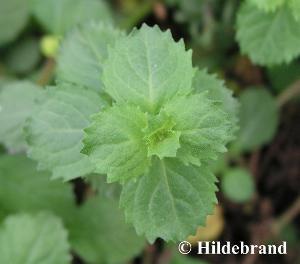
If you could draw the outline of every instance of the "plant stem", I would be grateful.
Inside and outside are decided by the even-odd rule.
[[[280,94],[277,99],[277,103],[278,107],[282,108],[287,102],[294,98],[298,96],[300,96],[300,80],[298,80],[291,85]]]
[[[51,80],[54,73],[55,68],[56,64],[55,60],[52,58],[48,58],[43,67],[40,77],[37,81],[37,84],[41,86],[44,86],[48,84]]]

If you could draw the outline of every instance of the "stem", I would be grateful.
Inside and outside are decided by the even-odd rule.
[[[41,86],[44,86],[48,84],[51,80],[54,73],[55,68],[56,64],[55,60],[52,58],[48,58],[43,67],[40,77],[37,81],[37,84]]]
[[[277,101],[277,105],[282,108],[287,102],[294,98],[298,96],[300,96],[300,80],[297,81],[291,85],[278,96]]]

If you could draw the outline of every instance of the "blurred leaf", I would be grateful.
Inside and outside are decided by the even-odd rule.
[[[259,147],[271,141],[275,135],[279,120],[279,116],[277,107],[276,102],[272,95],[268,91],[264,89],[252,88],[254,89],[249,89],[243,92],[240,97],[240,129],[236,140],[233,144],[233,149],[235,152],[242,151],[249,151],[254,150]]]
[[[83,129],[87,127],[90,123],[90,116],[100,111],[106,104],[99,95],[92,90],[66,83],[60,83],[55,87],[48,87],[44,97],[39,103],[31,117],[27,121],[25,129],[26,137],[29,146],[28,155],[33,159],[38,161],[39,168],[52,171],[52,178],[60,178],[68,180],[88,174],[94,171],[94,167],[85,155],[80,152],[83,147],[82,139],[84,134]]]
[[[125,223],[125,219],[123,213],[119,208],[117,199],[103,195],[99,195],[96,197],[92,197],[80,208],[76,217],[70,227],[70,241],[76,253],[89,263],[106,264],[121,263],[125,263],[137,255],[143,248],[145,244],[144,239],[137,236],[133,228]]]
[[[62,224],[60,219],[48,213],[41,213],[36,215],[22,214],[14,215],[6,218],[0,230],[0,263],[11,264],[66,264],[70,263],[71,257],[69,254],[70,247],[67,238],[67,233]]]
[[[268,69],[268,75],[273,87],[276,91],[278,93],[282,92],[283,90],[287,88],[294,82],[300,79],[300,66],[299,62],[294,62],[287,65],[278,66],[274,67]]]
[[[255,191],[255,187],[252,175],[246,170],[241,168],[233,168],[235,169],[228,170],[224,175],[221,180],[221,189],[225,196],[229,199],[235,202],[241,202],[241,203],[249,201],[253,196]]]
[[[222,209],[220,206],[215,206],[215,208],[213,214],[208,216],[206,220],[206,225],[203,227],[198,227],[196,234],[188,237],[188,241],[193,244],[197,244],[199,240],[200,241],[208,241],[217,240],[223,231],[224,227],[224,219]]]
[[[23,128],[25,121],[32,113],[35,105],[35,101],[42,95],[42,91],[39,87],[32,83],[25,81],[14,81],[16,82],[9,83],[4,86],[0,93],[0,143],[2,143],[7,147],[10,152],[19,152],[25,150],[27,146],[23,133]]]
[[[17,74],[24,74],[28,73],[33,70],[41,58],[39,50],[39,46],[38,42],[35,38],[29,37],[19,42],[11,48],[5,57],[5,61],[8,68],[12,71]]]
[[[112,20],[111,12],[105,2],[100,0],[33,0],[33,13],[36,18],[39,22],[45,29],[49,33],[57,35],[63,35],[69,30],[76,25],[83,22],[92,20],[96,20],[107,22],[111,22]]]
[[[0,0],[0,46],[12,41],[15,39],[25,26],[29,15],[29,0]]]
[[[122,36],[121,32],[115,29],[111,25],[107,25],[100,23],[90,22],[76,28],[68,34],[62,44],[58,57],[58,65],[57,76],[59,80],[70,82],[87,87],[96,91],[102,91],[103,87],[102,80],[102,73],[103,63],[108,55],[108,47],[113,45],[118,38]]]
[[[51,211],[60,216],[65,220],[72,218],[72,211],[75,207],[75,202],[70,184],[54,181],[49,179],[50,175],[48,172],[42,172],[36,171],[36,163],[22,155],[11,156],[7,155],[0,156],[0,209],[4,210],[8,213],[31,212],[36,212],[42,210],[46,210]]]

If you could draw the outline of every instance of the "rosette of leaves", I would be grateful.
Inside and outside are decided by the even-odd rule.
[[[110,27],[91,24],[74,31],[65,41],[58,57],[58,75],[59,81],[56,87],[49,88],[37,111],[27,123],[26,129],[30,157],[39,161],[39,167],[53,171],[53,177],[67,180],[92,173],[106,174],[108,182],[118,182],[122,184],[120,203],[128,222],[132,222],[138,234],[144,234],[151,243],[158,237],[168,240],[176,241],[184,239],[195,231],[200,224],[204,224],[207,215],[212,212],[216,201],[216,179],[206,164],[226,151],[226,144],[232,139],[236,128],[236,103],[230,91],[225,88],[222,82],[204,72],[192,67],[192,51],[186,51],[183,41],[175,43],[170,32],[163,32],[157,27],[152,28],[145,25],[139,30],[134,30],[128,36],[118,33]],[[78,65],[71,54],[77,54],[82,63]]]
[[[192,66],[191,51],[186,51],[183,41],[174,42],[170,32],[163,32],[157,27],[151,28],[145,25],[139,30],[134,30],[129,36],[121,38],[109,52],[108,58],[103,66],[103,76],[104,90],[113,100],[113,105],[92,116],[92,123],[85,131],[84,146],[82,153],[88,155],[97,173],[106,174],[109,182],[119,181],[123,186],[121,197],[121,207],[124,208],[127,220],[133,223],[138,234],[145,234],[149,241],[153,242],[157,237],[172,241],[184,239],[188,234],[193,233],[199,224],[204,224],[206,215],[210,213],[216,200],[215,176],[207,169],[206,162],[216,159],[218,154],[227,151],[225,146],[233,137],[236,119],[234,113],[226,107],[227,103],[220,98],[232,97],[222,84],[204,72],[200,72]],[[206,90],[211,85],[216,92]],[[202,87],[194,87],[194,82]],[[198,82],[193,81],[198,77]]]

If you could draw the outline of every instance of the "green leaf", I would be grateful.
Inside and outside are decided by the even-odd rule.
[[[286,1],[286,0],[249,0],[248,2],[252,3],[258,7],[256,8],[258,8],[264,11],[268,12],[272,12],[276,10],[283,5]],[[291,0],[288,0],[289,1]]]
[[[199,225],[205,224],[206,216],[212,212],[214,204],[216,200],[215,192],[217,189],[215,185],[216,177],[203,167],[185,166],[176,159],[164,159],[163,161],[156,158],[152,160],[152,165],[148,173],[139,178],[135,181],[131,181],[125,184],[123,188],[120,203],[121,207],[124,208],[127,221],[132,222],[138,234],[145,234],[148,240],[153,243],[156,238],[160,237],[167,241],[171,240],[176,241],[184,240],[188,235],[193,234]]]
[[[263,89],[248,89],[241,94],[240,99],[241,106],[240,111],[240,129],[236,140],[233,144],[233,150],[251,151],[271,141],[275,135],[279,120],[278,111],[277,105],[275,100],[269,92]]]
[[[23,133],[23,127],[27,118],[31,115],[34,110],[36,100],[41,97],[42,91],[39,87],[32,83],[25,81],[18,81],[6,84],[4,84],[3,88],[0,93],[0,143],[4,144],[10,152],[19,152],[25,150],[27,147]]]
[[[199,93],[207,91],[207,97],[211,100],[220,102],[222,104],[224,111],[230,114],[232,118],[236,119],[238,112],[238,107],[239,105],[237,100],[233,96],[233,92],[225,87],[224,81],[219,79],[213,74],[208,74],[206,70],[197,70],[193,81],[193,85],[195,92]]]
[[[0,230],[0,263],[15,264],[68,264],[71,260],[69,253],[70,250],[67,238],[67,233],[62,224],[59,218],[47,213],[41,213],[36,215],[22,214],[14,215],[6,218]]]
[[[30,147],[28,153],[30,157],[39,162],[39,169],[44,169],[52,171],[52,178],[61,178],[68,180],[91,173],[94,169],[87,156],[80,153],[83,146],[82,140],[83,138],[83,129],[89,126],[90,122],[90,115],[99,112],[102,107],[107,104],[94,91],[74,85],[61,83],[56,87],[48,87],[46,96],[28,122],[26,128],[27,140]]]
[[[300,55],[300,21],[296,21],[289,8],[284,6],[276,11],[275,12],[267,13],[256,8],[252,5],[248,3],[244,3],[238,13],[237,24],[237,39],[243,53],[248,55],[255,64],[271,66],[277,64],[288,63]]]
[[[70,228],[70,238],[71,244],[77,254],[89,263],[105,264],[122,263],[126,263],[141,252],[145,244],[144,240],[136,235],[134,229],[125,223],[125,219],[122,213],[118,207],[118,203],[116,199],[109,198],[99,194],[97,197],[92,197],[81,207]]]
[[[253,196],[255,191],[255,187],[252,175],[247,170],[240,168],[236,168],[230,170],[226,172],[221,180],[221,188],[226,197],[235,202],[240,202],[242,203],[250,200]]]
[[[98,0],[33,0],[33,13],[36,18],[41,25],[49,32],[53,34],[59,35],[63,35],[69,30],[73,27],[83,22],[88,21],[96,20],[107,22],[111,22],[112,20],[111,13],[108,7],[104,1]]]
[[[135,30],[128,36],[119,40],[113,49],[109,49],[109,56],[103,68],[103,80],[106,92],[119,103],[126,102],[132,103],[139,106],[144,110],[151,112],[156,112],[162,104],[176,95],[184,95],[190,93],[192,89],[192,80],[195,71],[192,66],[191,51],[186,51],[183,41],[176,43],[172,37],[170,31],[163,32],[157,27],[150,28],[144,24],[140,30]]]
[[[28,0],[0,0],[0,46],[8,43],[14,40],[23,29],[27,22],[29,15],[29,5]]]
[[[115,105],[113,107],[106,109],[102,112],[93,116],[93,123],[89,128],[85,129],[86,135],[84,141],[84,148],[81,153],[87,154],[95,165],[97,173],[106,173],[108,177],[108,182],[123,181],[138,176],[145,172],[145,171],[149,165],[149,159],[147,156],[147,149],[146,145],[143,141],[143,136],[142,129],[147,126],[147,116],[136,107],[127,105],[123,105],[119,106]]]
[[[102,74],[104,61],[108,55],[107,46],[113,46],[115,42],[122,34],[121,32],[115,29],[110,25],[106,25],[102,23],[89,22],[89,23],[75,28],[71,33],[67,35],[65,40],[63,41],[61,49],[58,56],[58,65],[57,76],[59,80],[70,82],[90,88],[99,91],[103,91]]]
[[[12,47],[8,52],[5,57],[5,61],[8,68],[12,71],[18,74],[24,74],[28,73],[33,70],[35,66],[37,66],[38,63],[41,57],[40,54],[39,49],[39,45],[38,41],[34,38],[30,37],[28,37],[19,42]]]
[[[72,218],[72,211],[75,207],[75,199],[70,185],[59,181],[49,180],[49,172],[40,172],[36,171],[36,163],[22,155],[12,156],[5,155],[0,157],[0,208],[8,213],[31,212],[37,212],[43,210],[48,210],[63,218],[67,223],[69,218]]]
[[[300,1],[298,0],[289,0],[289,5],[292,12],[294,16],[297,21],[300,21]]]
[[[168,102],[164,107],[164,111],[173,118],[175,123],[174,130],[181,132],[180,141],[181,148],[177,151],[177,156],[186,164],[190,163],[196,165],[201,165],[202,162],[206,162],[209,160],[218,158],[218,153],[222,153],[226,151],[225,145],[233,138],[233,128],[235,125],[229,117],[229,115],[224,112],[223,113],[222,104],[208,99],[206,93],[206,92],[200,94],[176,98]]]

